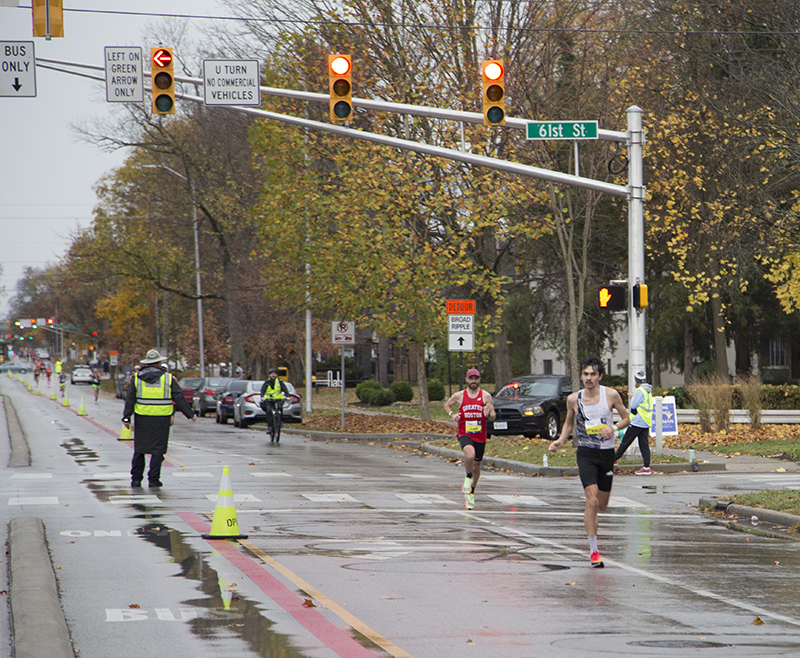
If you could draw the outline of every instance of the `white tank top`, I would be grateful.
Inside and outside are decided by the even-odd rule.
[[[599,386],[600,394],[598,403],[593,405],[585,405],[583,401],[583,389],[578,392],[576,423],[576,440],[578,447],[585,447],[599,449],[615,449],[615,438],[613,432],[613,413],[607,402],[606,386]],[[612,428],[612,435],[608,438],[603,438],[601,434],[603,426],[608,426]]]

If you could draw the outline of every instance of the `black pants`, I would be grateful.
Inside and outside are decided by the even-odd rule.
[[[640,450],[642,455],[644,467],[649,467],[651,460],[651,453],[648,440],[650,429],[649,427],[637,427],[629,425],[621,441],[619,448],[617,448],[614,458],[616,462],[626,451],[637,437]]]
[[[150,467],[148,473],[148,482],[153,483],[160,481],[161,466],[164,460],[164,454],[159,452],[155,452],[151,454],[150,463]],[[141,482],[143,478],[145,465],[145,453],[140,453],[134,452],[131,467],[131,478],[132,482]]]

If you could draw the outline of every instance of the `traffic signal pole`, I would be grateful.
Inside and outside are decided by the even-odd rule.
[[[244,106],[226,106],[231,110],[247,113],[259,117],[366,141],[509,173],[626,198],[628,202],[628,226],[629,252],[628,287],[644,282],[644,238],[643,205],[646,193],[643,181],[643,155],[644,133],[642,127],[642,109],[632,106],[626,110],[627,132],[598,130],[598,139],[626,144],[628,152],[628,185],[624,186],[616,184],[456,150],[282,114]],[[357,98],[353,97],[353,107],[478,124],[484,124],[483,112],[469,112]],[[645,310],[634,308],[629,294],[628,307],[629,348],[628,371],[629,390],[635,390],[633,374],[645,366]],[[103,71],[105,67],[43,58],[37,58],[36,66],[104,82],[105,76],[62,68],[64,66]],[[330,103],[330,95],[266,87],[259,88],[262,94],[313,102]],[[505,124],[507,128],[527,130],[528,120],[506,117]],[[203,85],[203,79],[175,75],[175,80],[192,85]],[[201,97],[175,91],[175,95],[188,101],[204,103]]]
[[[628,289],[632,290],[635,283],[645,283],[644,258],[644,231],[643,206],[646,195],[646,191],[643,181],[643,156],[644,134],[642,126],[642,110],[636,106],[631,106],[626,110],[628,143],[628,246],[629,250],[628,267]],[[645,343],[646,329],[645,318],[646,308],[636,309],[633,304],[633,294],[628,294],[628,340],[629,346],[628,379],[629,391],[634,392],[636,387],[634,374],[646,366]]]

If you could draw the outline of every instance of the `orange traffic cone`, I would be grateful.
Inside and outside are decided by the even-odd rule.
[[[234,501],[230,476],[229,467],[225,466],[223,470],[217,502],[212,522],[211,533],[201,534],[204,539],[245,539],[249,536],[240,534]]]

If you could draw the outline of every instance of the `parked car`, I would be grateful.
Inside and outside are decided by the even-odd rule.
[[[264,382],[263,381],[246,381],[246,386],[233,403],[233,413],[232,415],[234,426],[245,428],[250,424],[254,422],[266,420],[266,415],[260,406],[260,390]]]
[[[18,362],[7,362],[0,365],[0,373],[6,373],[10,372],[15,373],[26,374],[31,368],[26,364]]]
[[[74,385],[80,383],[91,384],[94,377],[92,369],[86,365],[76,365],[73,369],[70,378],[70,382]]]
[[[496,420],[487,422],[489,435],[522,435],[529,438],[538,435],[549,440],[557,439],[566,416],[566,399],[572,391],[571,377],[562,375],[531,375],[516,378],[510,381],[494,394],[493,401],[496,412]]]
[[[203,378],[184,377],[178,381],[186,400],[190,406],[192,406],[195,395],[199,387],[203,382]]]
[[[236,427],[245,427],[256,422],[266,422],[266,413],[262,410],[260,393],[263,381],[257,382],[248,382],[248,386],[234,402],[233,420]],[[291,383],[285,381],[289,394],[285,400],[282,412],[282,422],[302,422],[302,410],[301,397]]]
[[[216,423],[227,424],[228,419],[233,417],[233,407],[235,400],[247,386],[248,380],[230,380],[222,391],[217,394],[216,399]]]
[[[193,398],[192,407],[199,416],[203,417],[205,414],[216,410],[216,396],[227,384],[231,380],[230,378],[210,377],[201,380],[200,384],[197,388]]]

